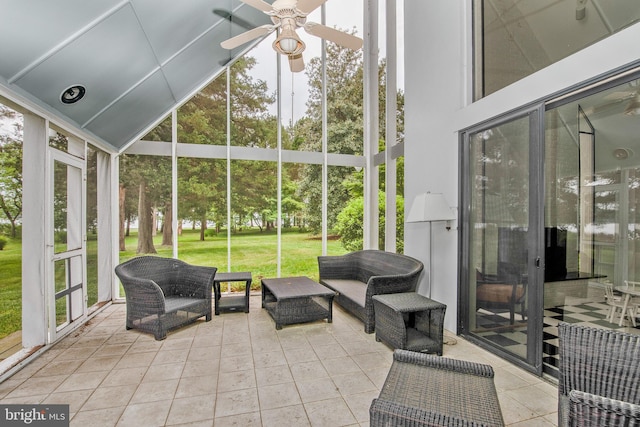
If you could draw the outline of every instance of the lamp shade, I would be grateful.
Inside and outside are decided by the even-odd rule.
[[[444,196],[439,193],[421,193],[415,197],[406,220],[406,222],[420,222],[443,221],[448,221],[456,219],[455,213],[450,208]]]

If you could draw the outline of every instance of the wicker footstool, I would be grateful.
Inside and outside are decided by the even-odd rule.
[[[384,342],[395,349],[400,349],[433,353],[441,356],[443,352],[443,327],[446,305],[413,292],[408,292],[373,296],[375,316],[375,324],[376,340]]]
[[[308,322],[327,318],[328,323],[332,323],[332,307],[333,299],[336,293],[332,290],[306,277],[288,277],[290,278],[267,279],[261,279],[262,297],[262,307],[266,309],[275,321],[276,329],[282,329],[283,325],[288,324]]]

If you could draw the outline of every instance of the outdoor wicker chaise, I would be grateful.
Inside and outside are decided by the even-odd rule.
[[[422,262],[409,256],[377,250],[362,250],[339,256],[322,256],[318,257],[320,283],[330,288],[338,293],[335,298],[335,302],[364,322],[364,329],[366,333],[373,333],[375,329],[375,319],[373,301],[373,295],[415,291],[416,285],[423,268]]]
[[[638,425],[638,407],[633,405],[640,405],[640,335],[630,334],[608,329],[593,328],[576,324],[560,323],[558,327],[559,331],[559,361],[558,412],[559,426],[579,425],[584,426]],[[636,424],[623,422],[618,425],[615,420],[626,417],[628,413],[630,421],[635,418]],[[575,407],[570,411],[570,394],[573,390],[581,393],[574,393]],[[611,419],[611,424],[600,420]],[[579,419],[571,418],[578,415]]]
[[[117,266],[115,271],[123,285],[126,297],[126,329],[136,328],[154,334],[156,340],[165,339],[168,330],[189,323],[203,316],[209,321],[212,315],[212,287],[217,268],[210,267],[193,266],[179,260],[154,256],[140,256],[127,261]]]
[[[392,365],[378,398],[373,400],[370,409],[370,426],[413,426],[505,426],[494,382],[494,373],[491,366],[404,350],[395,350]]]

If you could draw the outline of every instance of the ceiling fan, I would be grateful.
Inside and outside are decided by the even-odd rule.
[[[625,107],[623,113],[628,116],[640,115],[640,88],[635,89],[635,85],[631,85],[630,91],[619,91],[610,93],[604,96],[603,98],[606,102],[594,106],[585,110],[585,114],[589,115],[608,112],[607,111],[623,103]]]
[[[275,0],[272,5],[262,0],[240,0],[240,1],[261,11],[270,16],[273,24],[257,27],[222,42],[221,46],[226,49],[233,49],[256,38],[264,36],[280,28],[279,34],[273,44],[273,48],[279,53],[288,57],[291,72],[299,72],[305,69],[302,54],[306,46],[296,33],[297,27],[302,27],[307,33],[333,42],[341,46],[354,50],[361,48],[364,40],[356,36],[329,27],[321,24],[305,21],[308,15],[328,0]]]

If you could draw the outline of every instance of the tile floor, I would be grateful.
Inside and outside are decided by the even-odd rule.
[[[112,305],[92,319],[87,325],[64,339],[27,366],[0,384],[0,403],[61,403],[70,404],[71,426],[232,426],[368,426],[370,402],[378,395],[392,361],[392,350],[363,331],[362,323],[335,305],[333,323],[318,322],[288,326],[276,332],[272,319],[260,306],[260,296],[252,295],[250,313],[224,313],[209,322],[200,321],[171,333],[165,341],[154,341],[153,336],[124,329],[125,305]],[[495,379],[505,421],[510,426],[552,426],[557,424],[557,387],[526,372],[448,332],[443,356],[492,364],[496,373]]]

